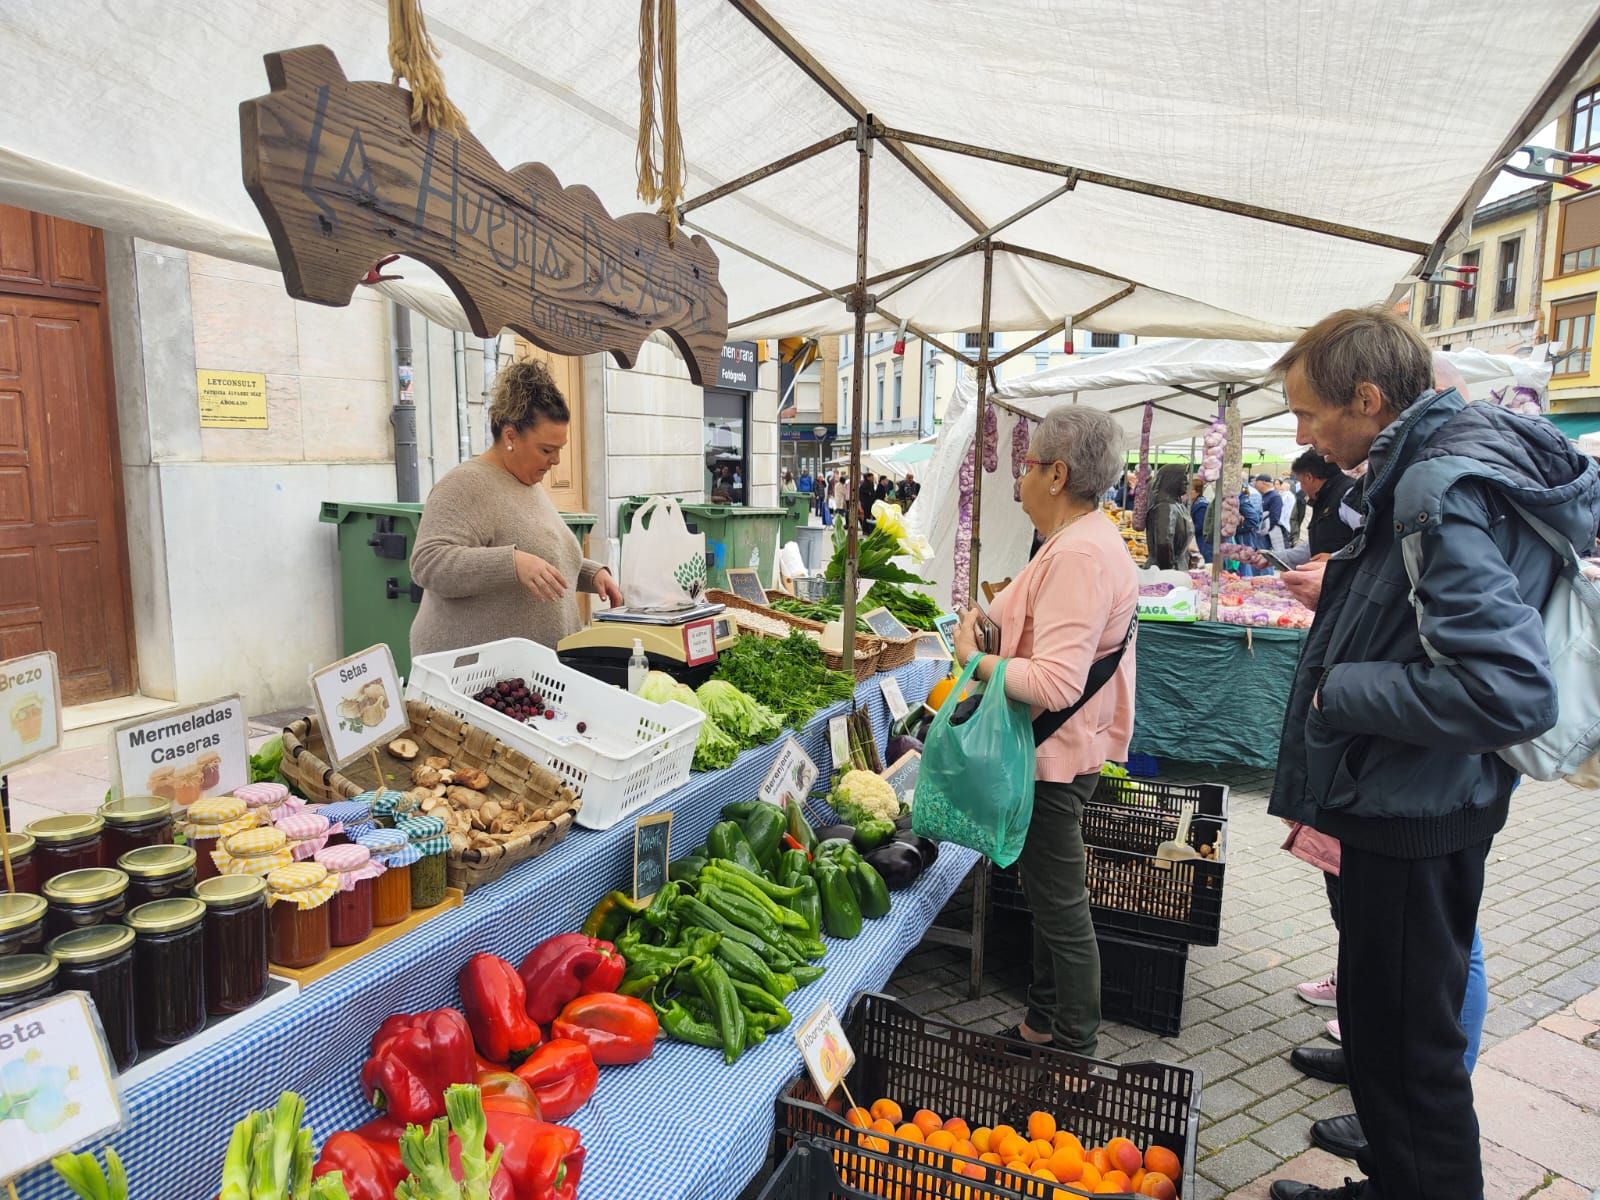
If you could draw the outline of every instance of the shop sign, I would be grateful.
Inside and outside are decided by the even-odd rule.
[[[118,786],[123,795],[159,795],[183,807],[204,796],[225,795],[249,782],[247,728],[241,696],[233,695],[199,705],[173,709],[117,727],[112,734],[112,756],[117,768]]]
[[[97,1015],[85,991],[69,991],[46,1000],[35,1006],[8,1013],[0,1024],[0,1086],[7,1108],[4,1137],[0,1137],[0,1180],[12,1180],[61,1153],[108,1136],[122,1128],[125,1116],[114,1068]]]
[[[58,746],[61,739],[61,706],[57,661],[54,652],[44,651],[0,663],[0,774]]]
[[[267,396],[265,375],[259,373],[204,370],[196,370],[200,427],[243,430],[268,430]]]
[[[752,341],[729,342],[722,346],[718,366],[717,387],[749,393],[756,391],[759,367],[756,341]]]
[[[341,766],[407,732],[410,726],[392,653],[387,643],[380,643],[319,670],[309,677],[319,721],[332,764]]]
[[[291,297],[342,307],[379,261],[398,254],[425,263],[450,285],[476,334],[489,338],[507,326],[546,351],[571,357],[608,350],[623,367],[632,367],[641,344],[652,332],[665,331],[682,353],[695,384],[714,386],[727,325],[727,301],[715,252],[703,237],[680,234],[670,242],[665,220],[656,213],[632,213],[613,219],[587,186],[564,187],[547,165],[528,162],[506,172],[473,135],[412,129],[410,91],[377,81],[350,82],[329,47],[314,45],[265,55],[270,94],[240,103],[243,180],[271,235]]]
[[[822,1100],[826,1102],[843,1082],[857,1060],[830,1001],[824,1001],[798,1028],[795,1037],[811,1078]]]
[[[897,679],[892,675],[885,674],[881,678],[880,687],[893,722],[903,721],[909,712],[909,707]]]

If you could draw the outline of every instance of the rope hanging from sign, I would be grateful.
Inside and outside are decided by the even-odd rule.
[[[458,136],[467,126],[464,116],[448,96],[437,56],[439,50],[428,32],[421,8],[421,0],[388,0],[389,33],[388,56],[393,74],[392,82],[398,85],[403,77],[407,82],[412,96],[411,121],[414,129],[435,129]]]
[[[656,203],[668,226],[669,241],[675,239],[678,223],[678,203],[685,197],[686,171],[679,118],[676,79],[676,0],[641,0],[639,28],[640,54],[639,68],[640,100],[636,162],[638,177],[637,195],[646,203]]]

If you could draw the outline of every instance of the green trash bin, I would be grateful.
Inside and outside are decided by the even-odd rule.
[[[342,624],[342,654],[349,655],[381,642],[389,645],[401,677],[410,675],[409,631],[424,592],[411,581],[409,562],[414,547],[423,504],[414,502],[322,502],[320,521],[337,526]],[[593,513],[569,513],[562,516],[582,545],[598,519]]]
[[[799,527],[809,524],[814,498],[812,493],[795,491],[781,493],[781,502],[787,511],[781,525],[780,536],[782,546],[796,540],[796,531]]]
[[[691,531],[705,535],[708,588],[727,589],[726,570],[730,568],[754,568],[764,582],[770,582],[784,520],[790,515],[790,509],[713,504],[684,503],[679,506]],[[649,497],[635,496],[619,504],[618,519],[626,554],[626,539],[631,531],[633,515],[648,501]]]

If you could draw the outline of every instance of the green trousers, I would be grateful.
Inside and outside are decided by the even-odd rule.
[[[1057,1048],[1088,1056],[1095,1055],[1100,1021],[1100,961],[1087,892],[1085,854],[1081,823],[1084,802],[1095,793],[1099,772],[1078,776],[1070,784],[1037,782],[1033,814],[1019,863],[1024,890],[1033,916],[1033,981],[1028,993],[1028,1027],[1037,1032],[1050,1032]]]

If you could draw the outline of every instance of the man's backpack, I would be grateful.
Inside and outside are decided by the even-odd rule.
[[[1536,739],[1498,752],[1501,758],[1522,773],[1538,780],[1553,780],[1570,774],[1600,749],[1600,586],[1583,574],[1580,560],[1570,541],[1507,497],[1507,503],[1555,552],[1562,566],[1541,613],[1543,632],[1558,694],[1557,725]],[[1423,607],[1415,592],[1421,563],[1421,530],[1404,535],[1400,548],[1411,585],[1411,599],[1420,623]],[[1423,637],[1423,648],[1435,665],[1452,666],[1455,661],[1440,653]]]

